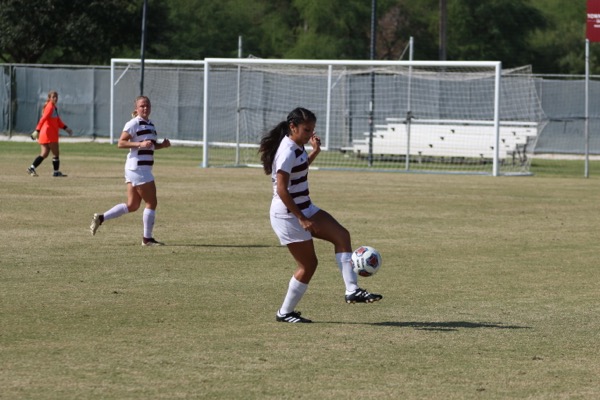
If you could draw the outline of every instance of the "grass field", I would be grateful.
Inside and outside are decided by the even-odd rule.
[[[287,249],[280,247],[267,219],[272,183],[258,168],[199,169],[199,148],[173,148],[157,152],[155,172],[160,197],[155,236],[169,245],[150,249],[141,247],[141,211],[105,223],[93,238],[87,229],[93,212],[103,212],[126,198],[122,174],[125,152],[107,144],[61,144],[62,170],[68,178],[52,178],[49,159],[38,170],[41,176],[33,179],[24,172],[39,150],[35,143],[0,143],[0,399],[574,399],[600,398],[598,344],[600,340],[600,304],[598,252],[600,177],[584,178],[580,163],[533,162],[534,177],[503,177],[320,171],[310,172],[312,201],[329,211],[353,233],[353,245],[369,244],[381,251],[385,263],[378,275],[360,281],[361,286],[385,296],[379,304],[348,305],[343,302],[344,288],[329,243],[316,242],[320,266],[298,309],[316,323],[298,325],[275,323],[274,314],[282,300],[294,266]]]

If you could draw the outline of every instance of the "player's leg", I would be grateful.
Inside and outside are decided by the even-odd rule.
[[[348,303],[354,303],[361,302],[368,303],[381,300],[382,296],[378,294],[368,292],[358,286],[358,275],[354,270],[351,261],[352,250],[350,233],[332,216],[324,210],[320,210],[310,218],[315,222],[315,227],[313,231],[313,236],[317,238],[331,242],[334,246],[336,262],[342,274],[345,286],[345,301]]]
[[[297,267],[288,285],[287,293],[281,306],[277,313],[276,320],[280,322],[302,323],[311,322],[311,320],[301,317],[299,312],[294,309],[302,298],[308,287],[310,281],[316,270],[318,263],[314,247],[314,241],[311,239],[306,241],[289,243],[287,247],[297,263]]]
[[[91,234],[94,235],[98,229],[105,221],[119,217],[130,212],[136,211],[140,206],[142,199],[141,197],[131,182],[127,182],[127,202],[118,204],[114,206],[103,214],[94,214],[92,220],[90,227]]]
[[[145,202],[145,207],[143,213],[143,245],[148,246],[159,245],[163,245],[165,244],[157,241],[153,238],[153,229],[155,221],[157,204],[157,194],[155,182],[153,181],[135,187],[139,195]]]
[[[67,176],[63,174],[60,171],[59,145],[59,143],[58,142],[48,143],[49,148],[53,155],[52,164],[53,162],[53,176],[56,177],[63,177]]]
[[[31,165],[28,169],[28,173],[32,176],[38,176],[36,170],[36,169],[43,161],[49,155],[50,149],[48,145],[46,144],[41,144],[41,149],[40,153],[41,154],[36,157]]]
[[[154,181],[149,181],[151,182],[144,183],[135,187],[135,189],[138,195],[145,203],[145,207],[156,211],[158,201],[157,200],[157,193],[156,186]]]
[[[297,267],[294,273],[294,278],[304,284],[308,285],[318,266],[318,261],[315,250],[313,240],[306,240],[308,241],[289,243],[287,246],[290,252],[297,263]]]
[[[351,237],[349,231],[338,222],[335,218],[325,211],[321,209],[310,218],[314,221],[313,237],[325,240],[333,244],[334,246],[335,253],[352,252],[351,241]]]
[[[334,245],[335,257],[346,287],[346,295],[353,293],[358,289],[358,277],[351,264],[351,253],[352,253],[350,233],[332,216],[324,210],[320,210],[310,218],[315,222],[313,232],[313,236],[320,239],[328,241]]]

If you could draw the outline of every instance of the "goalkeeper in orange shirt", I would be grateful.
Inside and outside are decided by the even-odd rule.
[[[53,177],[62,177],[67,176],[60,172],[59,147],[59,129],[66,130],[70,137],[74,132],[60,119],[56,104],[58,100],[58,93],[55,91],[50,91],[46,102],[44,106],[42,116],[37,125],[35,131],[31,134],[32,141],[37,139],[41,147],[41,154],[35,158],[32,164],[27,170],[30,175],[34,177],[38,176],[36,169],[52,151],[53,157]]]

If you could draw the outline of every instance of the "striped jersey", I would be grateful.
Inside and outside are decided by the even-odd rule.
[[[151,170],[154,163],[154,145],[156,144],[157,134],[154,125],[150,120],[146,121],[140,117],[134,117],[124,125],[123,131],[128,133],[131,137],[130,141],[135,142],[142,142],[146,140],[151,140],[153,144],[150,148],[143,149],[131,148],[128,154],[125,166],[126,169],[131,170],[142,169]]]
[[[308,182],[307,177],[309,169],[308,156],[303,146],[299,146],[292,140],[285,135],[281,142],[274,158],[272,171],[273,197],[271,205],[270,213],[280,218],[290,218],[295,217],[287,208],[277,193],[277,172],[282,171],[288,173],[290,177],[288,185],[288,190],[297,206],[302,210],[307,209],[311,204],[311,200],[309,196]]]

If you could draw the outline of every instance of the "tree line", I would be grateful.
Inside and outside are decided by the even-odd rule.
[[[325,59],[368,59],[370,55],[372,1],[363,0],[148,0],[145,57],[161,59],[203,59],[209,57],[238,57],[238,36],[243,37],[243,55],[266,58]],[[505,68],[531,64],[536,73],[580,74],[584,72],[584,48],[586,17],[585,1],[556,0],[447,0],[447,59],[464,61],[487,60],[501,60]],[[143,0],[0,0],[0,61],[7,63],[106,65],[113,58],[140,58]],[[377,24],[375,58],[383,60],[408,59],[405,53],[410,37],[414,39],[414,60],[439,60],[439,0],[378,0],[376,11]],[[600,72],[600,45],[591,45],[591,72]]]

